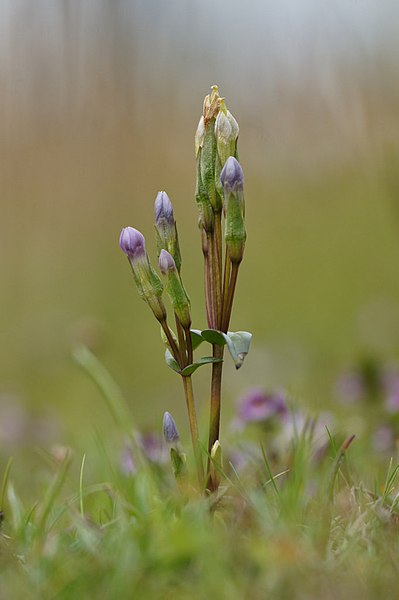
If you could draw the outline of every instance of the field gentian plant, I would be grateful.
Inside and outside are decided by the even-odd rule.
[[[221,410],[221,391],[224,350],[226,345],[237,369],[241,367],[249,349],[251,334],[243,331],[233,332],[228,331],[239,269],[244,253],[246,237],[243,171],[238,161],[237,144],[239,129],[237,122],[226,106],[224,99],[220,97],[217,86],[213,86],[211,94],[205,97],[202,115],[195,135],[196,179],[195,197],[200,216],[199,225],[204,264],[204,288],[207,329],[192,329],[190,300],[184,286],[181,273],[182,261],[172,204],[165,191],[158,192],[155,202],[155,225],[160,277],[154,269],[147,255],[144,236],[133,227],[125,227],[120,234],[120,247],[128,258],[139,294],[148,305],[161,326],[162,339],[166,347],[165,358],[169,367],[181,376],[187,409],[199,483],[202,488],[215,492],[219,485],[222,462],[221,444],[219,439]],[[207,451],[201,445],[191,376],[200,366],[212,364],[209,426]],[[181,474],[185,465],[185,457],[177,440],[178,435],[171,414],[165,413],[164,432],[166,440],[171,446],[171,457],[175,475]],[[194,358],[194,350],[205,341],[212,345],[212,355]],[[163,299],[165,291],[172,308],[173,331]],[[207,455],[207,466],[204,470],[204,459]]]

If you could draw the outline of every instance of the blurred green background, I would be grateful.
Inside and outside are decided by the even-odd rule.
[[[385,361],[395,361],[399,347],[399,42],[397,31],[399,7],[395,1],[297,0],[276,2],[267,0],[216,2],[209,0],[87,0],[81,3],[49,0],[0,0],[0,174],[1,178],[0,259],[0,420],[4,438],[18,424],[14,408],[27,409],[36,431],[64,440],[107,424],[109,416],[95,387],[71,360],[71,349],[79,340],[88,343],[120,383],[140,426],[159,427],[164,409],[172,411],[182,429],[186,424],[179,379],[165,366],[157,323],[134,289],[128,265],[117,244],[121,227],[133,225],[146,234],[149,253],[154,257],[153,202],[158,191],[165,188],[174,204],[183,255],[183,276],[192,301],[195,328],[205,327],[202,293],[202,263],[194,195],[195,164],[193,138],[205,96],[216,82],[240,125],[239,151],[246,178],[248,244],[240,275],[231,329],[247,329],[254,333],[252,353],[239,373],[226,364],[225,426],[240,394],[252,386],[287,388],[300,404],[314,408],[332,406],[336,376],[360,357],[371,355]],[[194,378],[201,410],[206,411],[208,373],[205,368]]]

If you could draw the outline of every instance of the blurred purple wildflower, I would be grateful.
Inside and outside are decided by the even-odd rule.
[[[137,431],[134,435],[136,443],[146,459],[151,463],[161,465],[165,464],[168,460],[168,453],[165,444],[160,436],[152,432],[142,433]],[[121,454],[120,465],[122,472],[126,475],[135,475],[137,472],[137,467],[130,443],[126,442]]]
[[[348,371],[340,376],[337,381],[335,389],[337,397],[342,403],[347,404],[354,403],[360,400],[365,393],[365,385],[362,376],[357,371]]]
[[[394,371],[386,371],[382,376],[382,382],[383,388],[385,392],[385,407],[387,411],[391,413],[395,413],[399,412],[399,374]]]
[[[148,460],[153,463],[160,464],[165,464],[168,460],[168,452],[162,439],[160,436],[152,432],[146,433],[136,433],[136,440],[139,447]]]
[[[126,444],[122,452],[120,462],[120,466],[122,471],[124,475],[135,475],[137,472],[137,468],[135,463],[133,457],[132,451],[130,445]]]
[[[372,445],[375,451],[379,453],[383,453],[390,452],[394,449],[395,441],[395,437],[393,429],[388,425],[381,425],[373,432],[372,437]]]
[[[256,422],[264,422],[277,417],[281,419],[287,416],[288,412],[285,396],[281,393],[269,392],[259,389],[254,389],[249,392],[241,399],[239,407],[238,416],[241,421],[245,423]]]

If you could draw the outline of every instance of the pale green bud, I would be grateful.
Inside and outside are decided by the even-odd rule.
[[[213,489],[217,489],[219,487],[220,479],[221,474],[223,466],[222,464],[223,460],[222,455],[222,449],[219,440],[216,440],[212,447],[210,455],[211,457],[210,473],[212,484]]]
[[[197,158],[199,150],[203,147],[205,132],[204,116],[202,115],[199,122],[196,132],[195,137],[195,154]]]
[[[217,142],[217,151],[222,169],[229,156],[236,156],[236,148],[239,131],[238,123],[227,109],[225,113],[222,109],[216,117],[215,126],[215,134]]]
[[[237,142],[239,131],[238,123],[233,116],[227,109],[223,97],[220,104],[220,111],[216,117],[215,126],[215,135],[217,143],[217,153],[215,167],[215,184],[217,192],[222,199],[224,195],[223,186],[220,179],[222,169],[230,155],[238,159],[237,146]]]

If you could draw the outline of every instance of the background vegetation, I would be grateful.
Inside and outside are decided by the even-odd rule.
[[[226,435],[239,397],[252,387],[288,390],[294,406],[316,413],[327,410],[334,414],[337,435],[356,434],[360,441],[354,450],[360,479],[377,457],[364,453],[366,432],[383,417],[361,404],[348,410],[337,404],[336,382],[342,372],[364,361],[396,368],[399,345],[399,117],[397,5],[394,1],[274,2],[253,0],[245,10],[241,2],[127,0],[75,2],[0,0],[0,167],[1,189],[0,250],[0,462],[3,468],[13,454],[12,480],[31,506],[50,476],[42,464],[55,443],[74,447],[75,483],[83,453],[87,453],[86,473],[90,482],[107,479],[97,448],[99,437],[110,449],[111,461],[117,461],[125,439],[112,422],[98,390],[71,358],[71,350],[79,341],[88,344],[118,381],[139,428],[160,430],[163,410],[172,411],[182,433],[187,430],[179,384],[164,364],[159,333],[147,308],[136,294],[117,240],[122,225],[138,226],[145,234],[154,253],[152,207],[158,189],[166,189],[174,205],[181,240],[184,279],[192,300],[194,327],[203,327],[201,254],[194,197],[195,166],[193,140],[204,96],[216,82],[240,125],[239,155],[245,171],[248,239],[231,327],[254,332],[253,349],[240,373],[226,368],[223,426]],[[208,393],[206,373],[195,376],[202,417],[206,418]],[[381,486],[389,463],[386,456],[379,472],[368,472],[368,487]],[[229,556],[221,572],[236,563]]]

